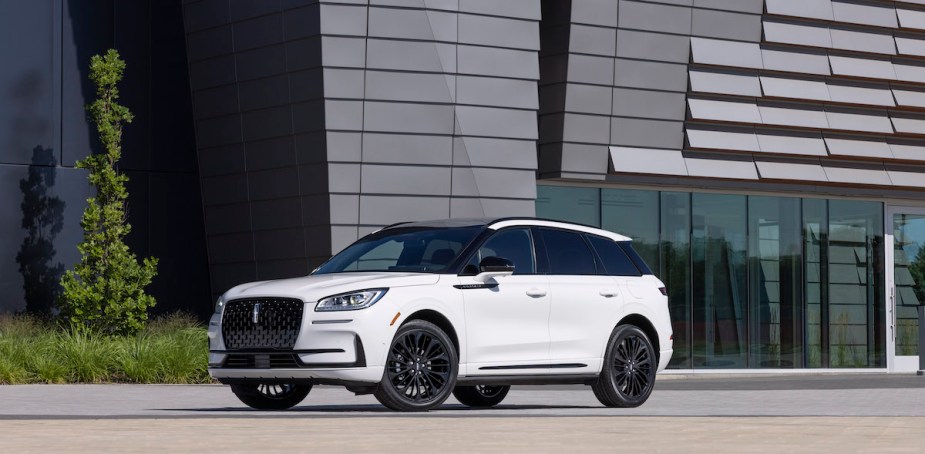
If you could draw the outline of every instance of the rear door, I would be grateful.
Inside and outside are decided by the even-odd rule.
[[[595,249],[607,249],[606,254],[612,253],[614,246],[619,252],[619,248],[612,240],[572,231],[553,229],[539,229],[548,262],[547,274],[550,284],[551,305],[549,326],[550,336],[550,364],[579,366],[586,365],[595,369],[599,366],[606,343],[621,311],[624,300],[623,287],[618,277],[608,274],[607,263],[616,270],[618,261],[599,259]],[[623,262],[629,262],[623,255]]]

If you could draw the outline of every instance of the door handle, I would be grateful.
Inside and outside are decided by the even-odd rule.
[[[598,293],[603,297],[608,298],[614,297],[618,295],[618,291],[611,289],[604,289],[606,290],[602,290]]]
[[[895,283],[891,283],[890,292],[890,304],[891,332],[893,340],[895,343],[896,335],[896,325],[897,321],[896,310],[896,306]]]
[[[532,288],[528,290],[527,289],[526,294],[531,297],[537,298],[546,296],[547,292],[547,291],[542,289],[536,288]]]

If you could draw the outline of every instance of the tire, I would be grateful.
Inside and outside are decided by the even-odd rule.
[[[470,407],[479,408],[487,408],[495,406],[502,402],[510,390],[510,386],[504,385],[477,385],[475,386],[457,386],[453,392],[454,397],[462,404]]]
[[[382,379],[374,394],[378,401],[388,408],[397,411],[412,412],[427,411],[441,405],[453,391],[456,382],[458,370],[458,357],[451,339],[437,326],[429,322],[421,320],[412,320],[401,326],[390,344],[385,368]]]
[[[288,409],[300,403],[310,392],[312,385],[281,384],[277,385],[267,384],[249,384],[231,385],[231,388],[237,398],[250,407],[259,410],[283,410]]]
[[[592,386],[595,396],[604,406],[627,408],[640,406],[647,400],[654,387],[657,362],[653,345],[642,330],[632,325],[620,325],[613,332],[606,348],[602,370],[598,381]]]

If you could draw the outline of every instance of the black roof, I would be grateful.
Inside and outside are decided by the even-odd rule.
[[[444,219],[408,222],[397,223],[384,227],[382,230],[399,227],[424,227],[447,228],[461,227],[484,226],[489,225],[496,220],[493,218],[458,218],[454,219]]]
[[[558,222],[566,224],[578,225],[586,227],[599,228],[592,226],[572,222],[525,216],[519,217],[507,217],[491,218],[487,217],[481,218],[462,218],[416,221],[397,223],[384,227],[383,230],[386,229],[400,227],[425,227],[444,228],[461,227],[484,226],[490,225],[501,221],[522,220]]]

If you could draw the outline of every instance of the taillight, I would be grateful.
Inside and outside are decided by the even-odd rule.
[[[667,296],[667,291],[666,287],[659,287],[659,291],[660,291],[662,295]]]

